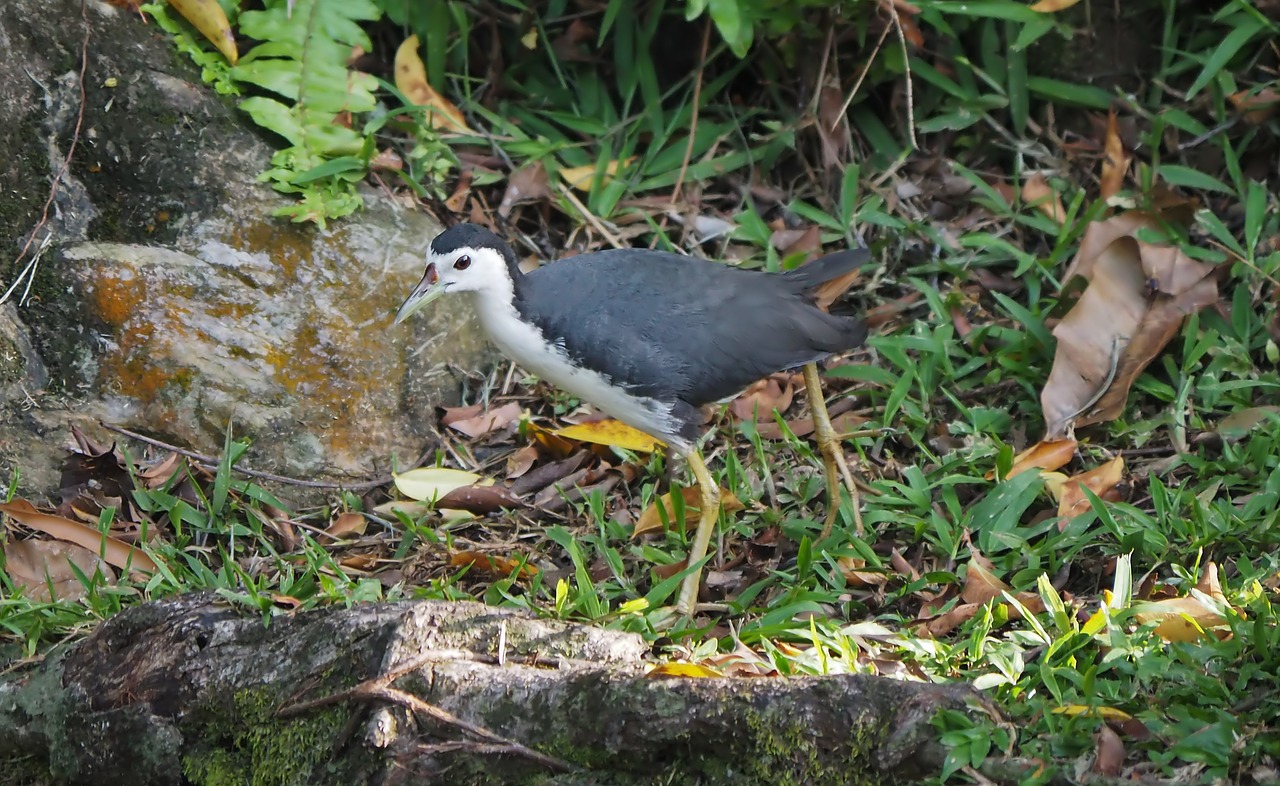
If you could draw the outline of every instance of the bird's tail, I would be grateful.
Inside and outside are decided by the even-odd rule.
[[[847,291],[856,279],[860,268],[872,259],[866,247],[838,252],[824,256],[783,274],[787,281],[801,291],[810,294],[818,307],[825,311],[836,300]]]

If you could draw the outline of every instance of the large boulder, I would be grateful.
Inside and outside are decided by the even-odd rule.
[[[458,329],[470,315],[444,307],[406,328],[391,328],[392,314],[421,274],[423,249],[439,226],[413,207],[369,189],[365,210],[324,230],[271,217],[286,198],[257,181],[272,151],[232,106],[199,83],[198,75],[159,32],[134,14],[91,0],[82,19],[80,0],[5,0],[0,6],[0,273],[14,290],[0,312],[0,469],[19,469],[26,492],[53,493],[68,424],[95,426],[98,419],[216,454],[228,428],[254,442],[246,463],[277,473],[306,477],[367,478],[418,455],[431,436],[433,407],[459,388],[447,365],[480,366],[483,346],[475,330]],[[40,222],[51,184],[60,172],[45,222]],[[81,51],[88,32],[88,60],[81,85]]]

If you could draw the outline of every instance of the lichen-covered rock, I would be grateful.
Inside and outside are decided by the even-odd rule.
[[[218,453],[227,428],[253,442],[247,462],[258,468],[297,476],[369,477],[418,455],[431,436],[432,408],[458,388],[446,365],[479,367],[489,360],[477,331],[462,328],[469,315],[445,305],[409,327],[391,328],[392,313],[422,273],[422,251],[439,226],[419,212],[369,189],[364,211],[323,231],[271,217],[286,198],[256,181],[272,152],[232,108],[206,89],[165,38],[130,13],[89,0],[86,19],[91,38],[81,121],[79,56],[84,34],[79,0],[6,0],[0,6],[0,204],[0,291],[20,277],[34,249],[44,246],[27,298],[0,317],[0,438],[7,469],[21,468],[27,492],[50,494],[58,476],[41,465],[54,463],[70,422],[92,427],[95,419],[156,434],[205,452]],[[73,136],[77,142],[46,221],[29,245],[52,181],[67,160]]]

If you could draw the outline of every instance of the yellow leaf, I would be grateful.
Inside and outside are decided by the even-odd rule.
[[[1031,10],[1042,13],[1051,13],[1067,9],[1077,4],[1080,0],[1040,0],[1030,6]]]
[[[584,192],[590,192],[597,168],[596,164],[587,165],[560,169],[559,174],[562,180],[572,187]],[[629,166],[635,159],[634,155],[621,162],[615,160],[608,162],[600,179],[600,185],[606,185],[617,172],[620,166]]]
[[[674,677],[699,678],[712,678],[724,676],[719,672],[705,666],[689,663],[671,662],[658,665],[648,672],[645,676],[652,679]]]
[[[605,419],[566,427],[553,432],[556,436],[567,439],[616,447],[636,452],[649,453],[653,452],[665,443],[614,419]]]
[[[684,523],[674,520],[673,491],[662,495],[642,513],[634,528],[632,538],[663,529],[663,515],[660,510],[665,511],[665,519],[674,525],[682,528],[685,522],[694,521],[700,516],[701,490],[696,486],[684,488],[679,491],[684,502]],[[725,512],[734,512],[745,507],[739,499],[726,489],[721,488],[721,509]]]
[[[393,474],[394,482],[398,490],[409,499],[423,501],[431,501],[439,498],[458,488],[477,484],[485,479],[478,474],[449,468],[431,467],[410,470],[404,473]]]
[[[189,22],[226,57],[230,64],[235,65],[238,59],[238,52],[234,37],[228,20],[217,0],[170,0],[169,4]]]
[[[117,568],[144,571],[154,573],[159,568],[150,557],[140,550],[113,537],[103,534],[95,528],[58,516],[40,512],[28,501],[15,498],[12,502],[0,504],[0,510],[26,526],[45,533],[57,539],[76,544],[95,554],[100,554],[107,563]]]
[[[1124,721],[1129,720],[1133,717],[1125,712],[1116,708],[1105,706],[1097,707],[1073,704],[1054,708],[1053,713],[1067,715],[1071,717],[1094,717],[1112,721]]]
[[[427,108],[426,119],[429,126],[463,133],[472,133],[459,109],[452,103],[439,94],[429,83],[423,62],[417,53],[418,35],[412,35],[405,40],[397,51],[394,65],[396,86],[412,104]]]
[[[531,29],[525,34],[520,39],[525,48],[531,50],[535,49],[537,45],[538,35],[537,27]]]

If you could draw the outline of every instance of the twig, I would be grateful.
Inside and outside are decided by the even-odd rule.
[[[358,491],[370,490],[394,482],[394,477],[390,475],[356,483],[340,483],[299,479],[268,472],[254,470],[240,466],[233,466],[234,471],[250,477],[306,488]],[[157,448],[163,449],[191,459],[210,469],[216,469],[220,461],[215,457],[189,450],[152,438],[122,427],[99,421],[99,425],[109,431]],[[434,452],[434,448],[422,455],[410,468],[419,466]]]
[[[54,177],[39,220],[28,236],[14,263],[15,268],[30,249],[36,237],[48,222],[49,212],[58,192],[58,188],[69,167],[77,148],[82,128],[87,97],[85,86],[91,29],[87,15],[87,0],[81,0],[81,17],[84,31],[80,56],[81,60],[78,81],[80,103],[70,144],[57,173]],[[35,266],[39,256],[39,252],[0,300],[0,304],[6,301],[16,287],[22,276],[30,275],[33,280]],[[47,239],[42,239],[40,250],[47,246]],[[30,288],[29,284],[23,296],[24,301]]]
[[[915,133],[913,86],[912,74],[909,59],[910,55],[907,46],[898,11],[894,3],[890,0],[888,5],[897,35],[903,52],[906,81],[906,92],[908,119],[908,132],[912,148],[920,149]]]
[[[704,27],[704,34],[701,47],[701,52],[693,94],[693,103],[688,141],[676,183],[672,193],[671,204],[676,204],[679,199],[695,142],[699,116],[700,98],[703,82],[705,63],[709,47],[709,40],[711,25],[710,15],[708,13]]]
[[[834,131],[836,123],[839,119],[844,117],[867,75],[889,32],[889,28],[886,26],[860,73],[854,85],[831,126],[830,131]],[[822,86],[819,85],[819,92]]]
[[[286,705],[277,710],[277,716],[286,717],[349,700],[365,700],[380,699],[398,704],[417,714],[423,715],[484,741],[479,745],[463,742],[439,750],[460,749],[491,754],[506,754],[520,756],[558,772],[575,772],[577,768],[565,761],[542,753],[457,716],[410,693],[391,687],[395,681],[431,662],[439,660],[441,651],[427,651],[397,667],[391,672],[364,682],[350,689],[326,696]],[[422,746],[430,752],[430,746]]]
[[[618,236],[607,228],[602,221],[589,210],[573,193],[571,188],[561,183],[557,183],[557,189],[582,215],[616,250],[627,247]]]

